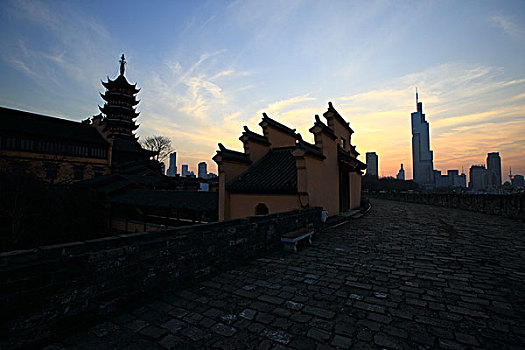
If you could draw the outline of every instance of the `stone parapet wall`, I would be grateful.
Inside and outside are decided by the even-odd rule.
[[[24,251],[17,251],[0,254],[0,259],[2,320],[0,348],[14,348],[30,344],[34,345],[74,328],[77,323],[116,311],[119,307],[138,297],[156,293],[235,266],[280,246],[280,235],[306,226],[313,226],[317,231],[320,227],[321,211],[320,207],[274,214],[179,228],[157,232],[149,232],[119,235],[94,240],[42,247]]]
[[[484,194],[429,194],[407,193],[376,193],[368,195],[372,198],[377,198],[433,205],[466,210],[507,217],[521,219],[525,219],[525,195],[521,194],[498,195]]]

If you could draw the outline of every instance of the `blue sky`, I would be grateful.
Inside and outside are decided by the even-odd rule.
[[[98,113],[97,105],[103,104],[98,92],[103,90],[100,80],[118,75],[118,59],[123,52],[127,58],[126,77],[142,89],[139,95],[139,136],[162,134],[171,137],[180,163],[189,163],[192,170],[204,159],[212,172],[217,168],[211,159],[220,141],[230,148],[241,150],[243,145],[237,140],[244,124],[257,131],[262,111],[300,132],[306,140],[313,141],[308,132],[316,114],[323,114],[330,100],[355,130],[353,142],[361,153],[377,151],[382,175],[395,175],[401,162],[411,176],[411,152],[410,113],[415,110],[414,91],[417,85],[431,129],[431,142],[437,169],[469,169],[470,165],[484,163],[488,152],[500,151],[504,175],[512,165],[513,173],[525,174],[525,1],[165,1],[140,2],[94,1],[6,1],[0,2],[0,75],[0,105],[77,120],[81,120]]]

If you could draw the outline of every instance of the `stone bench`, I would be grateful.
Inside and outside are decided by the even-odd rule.
[[[303,228],[281,235],[281,242],[283,242],[285,250],[292,250],[297,253],[297,243],[302,240],[308,238],[309,245],[311,244],[312,237],[314,233],[314,227],[310,227],[308,228]]]

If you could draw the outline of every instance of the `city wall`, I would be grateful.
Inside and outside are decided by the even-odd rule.
[[[521,194],[498,195],[484,194],[440,194],[436,193],[430,194],[406,193],[373,193],[370,197],[424,204],[434,205],[452,208],[461,209],[512,218],[525,219],[525,195]]]
[[[68,331],[82,323],[113,312],[137,298],[158,293],[168,288],[172,289],[196,279],[211,275],[223,269],[235,266],[280,246],[280,234],[312,225],[316,230],[320,228],[321,208],[311,208],[282,213],[238,219],[223,222],[177,228],[158,232],[148,232],[118,235],[94,240],[42,247],[30,250],[9,252],[0,254],[2,322],[0,348],[9,348],[39,344]]]

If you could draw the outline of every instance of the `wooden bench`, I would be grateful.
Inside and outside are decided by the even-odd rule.
[[[307,238],[310,245],[312,242],[312,237],[314,233],[314,228],[304,228],[281,235],[281,242],[283,242],[285,250],[292,250],[297,253],[297,243],[302,240]]]

